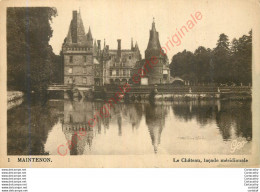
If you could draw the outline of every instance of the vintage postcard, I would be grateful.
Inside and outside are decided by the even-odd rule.
[[[260,29],[260,0],[185,0],[146,0],[140,1],[124,0],[32,1],[7,1],[0,1],[1,46],[0,55],[1,108],[0,125],[0,167],[66,167],[163,167],[259,167],[259,151],[260,123],[259,119]]]

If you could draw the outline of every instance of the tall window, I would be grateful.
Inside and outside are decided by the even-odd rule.
[[[112,70],[110,70],[110,76],[112,76]]]
[[[70,63],[74,62],[73,61],[73,56],[70,56]]]
[[[119,70],[117,68],[116,72],[116,76],[119,76]]]
[[[73,80],[71,76],[68,81],[69,84],[72,84],[73,82]]]
[[[129,57],[129,60],[131,60],[131,54]]]
[[[87,81],[86,77],[83,77],[83,84],[86,84],[87,82]]]
[[[127,75],[126,74],[126,70],[124,68],[123,70],[123,76]]]
[[[87,57],[86,56],[82,56],[85,58],[83,58],[85,63],[86,61],[87,63]]]

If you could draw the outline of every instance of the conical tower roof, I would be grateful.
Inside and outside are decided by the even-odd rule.
[[[87,34],[87,40],[93,40],[91,30],[89,26],[89,30]]]
[[[70,24],[68,33],[66,41],[65,46],[88,46],[92,47],[92,44],[87,41],[87,37],[86,36],[84,27],[80,13],[76,12],[78,11],[73,11],[71,23]]]
[[[161,47],[159,39],[159,34],[156,30],[155,25],[155,23],[153,19],[152,28],[150,31],[150,35],[148,44],[147,48],[145,52],[145,57],[148,58],[152,57],[153,56],[159,56],[160,54]]]
[[[138,43],[136,41],[135,46],[135,50],[139,50]]]

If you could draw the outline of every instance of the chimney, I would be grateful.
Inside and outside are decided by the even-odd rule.
[[[133,38],[131,38],[131,50],[135,49],[134,48],[133,43]]]
[[[101,50],[101,40],[97,40],[98,46],[98,50]]]
[[[121,57],[121,39],[116,40],[118,41],[118,48],[117,53],[118,57]]]
[[[73,17],[74,22],[77,18],[77,11],[73,11],[73,16],[72,14]]]
[[[71,31],[72,43],[77,43],[77,11],[73,11],[72,17],[73,16],[72,20]]]

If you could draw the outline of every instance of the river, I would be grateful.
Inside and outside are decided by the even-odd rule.
[[[108,117],[99,120],[93,130],[87,130],[85,135],[78,139],[72,149],[67,151],[66,155],[127,155],[168,154],[172,155],[183,154],[247,154],[251,153],[252,137],[252,118],[251,101],[226,101],[212,100],[210,101],[199,101],[159,102],[152,105],[147,102],[139,103],[122,103],[115,105]],[[7,122],[8,126],[7,141],[8,155],[58,155],[57,149],[59,145],[63,145],[63,155],[68,140],[71,140],[73,135],[78,126],[82,126],[86,125],[89,119],[93,118],[94,113],[103,105],[102,101],[91,102],[82,100],[80,101],[75,101],[60,99],[46,101],[45,105],[33,102],[29,103],[25,101],[21,104],[7,111],[8,118]],[[233,141],[244,143],[243,147],[236,150],[231,150],[231,145]]]

